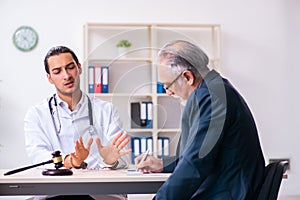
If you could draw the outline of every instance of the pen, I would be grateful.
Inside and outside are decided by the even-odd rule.
[[[150,149],[147,149],[143,154],[143,156],[139,163],[140,163],[144,162],[148,155],[150,151]],[[138,171],[138,168],[135,170]]]
[[[147,149],[144,153],[142,158],[140,162],[140,163],[144,162],[148,155],[150,151],[150,149]]]

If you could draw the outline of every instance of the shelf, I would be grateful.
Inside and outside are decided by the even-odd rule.
[[[109,58],[95,59],[91,59],[88,61],[90,65],[91,64],[95,64],[104,63],[106,65],[110,65],[117,62],[120,63],[124,62],[122,63],[139,62],[146,62],[150,63],[153,61],[149,58],[129,58],[118,57],[114,58]]]
[[[151,93],[133,93],[135,94],[129,93],[89,93],[89,96],[102,97],[146,97],[144,96],[149,97],[153,96],[152,95]]]
[[[153,132],[153,129],[151,128],[137,128],[135,129],[127,129],[126,132],[135,133],[142,133],[149,132]]]
[[[158,133],[162,133],[177,132],[181,132],[181,129],[179,128],[167,128],[165,129],[158,129],[157,131]]]
[[[154,129],[148,128],[137,128],[135,129],[127,129],[126,132],[133,132],[138,133],[149,132],[153,132]],[[157,133],[169,133],[173,132],[180,133],[181,131],[181,129],[179,128],[170,128],[168,129],[157,129]]]
[[[179,100],[169,96],[165,93],[157,93],[158,73],[156,67],[156,62],[157,54],[161,47],[172,40],[185,40],[193,42],[202,47],[209,57],[209,68],[220,70],[221,61],[220,58],[220,25],[216,24],[198,24],[148,23],[150,24],[138,23],[125,24],[119,23],[88,23],[84,25],[84,50],[83,85],[87,93],[88,89],[88,66],[109,66],[109,93],[89,93],[89,95],[103,100],[112,102],[118,110],[124,129],[130,136],[139,137],[153,137],[153,151],[155,157],[158,149],[158,137],[168,137],[170,140],[170,154],[175,156],[177,144],[179,140],[181,131],[180,127],[183,108]],[[131,116],[131,102],[141,102],[150,100],[153,104],[152,115],[152,128],[131,128],[132,123]],[[120,54],[116,46],[118,40],[128,39],[132,44],[131,48],[124,54]]]

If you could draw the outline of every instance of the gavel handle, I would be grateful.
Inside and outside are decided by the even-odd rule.
[[[53,163],[53,160],[51,160],[37,164],[21,168],[17,169],[4,173],[5,177],[7,175],[10,175],[16,173],[32,168],[47,164]]]

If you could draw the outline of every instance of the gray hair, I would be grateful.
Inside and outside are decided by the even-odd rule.
[[[209,60],[208,56],[197,46],[187,41],[181,40],[177,40],[168,43],[162,47],[158,54],[158,61],[165,59],[169,60],[168,61],[167,64],[172,68],[176,67],[178,71],[182,72],[184,70],[190,70],[195,76],[199,76],[200,75],[203,77],[207,74],[209,70],[208,66]]]

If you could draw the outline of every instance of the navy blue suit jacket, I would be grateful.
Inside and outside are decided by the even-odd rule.
[[[179,147],[178,156],[174,157],[167,157],[163,159],[164,167],[164,172],[172,172],[172,174],[158,191],[154,199],[167,199],[174,200],[178,199],[182,200],[189,199],[218,200],[242,200],[246,199],[253,200],[255,199],[263,178],[265,164],[254,119],[249,108],[243,98],[233,86],[225,79],[220,76],[215,70],[209,72],[197,89],[189,97],[182,116],[182,130]]]

